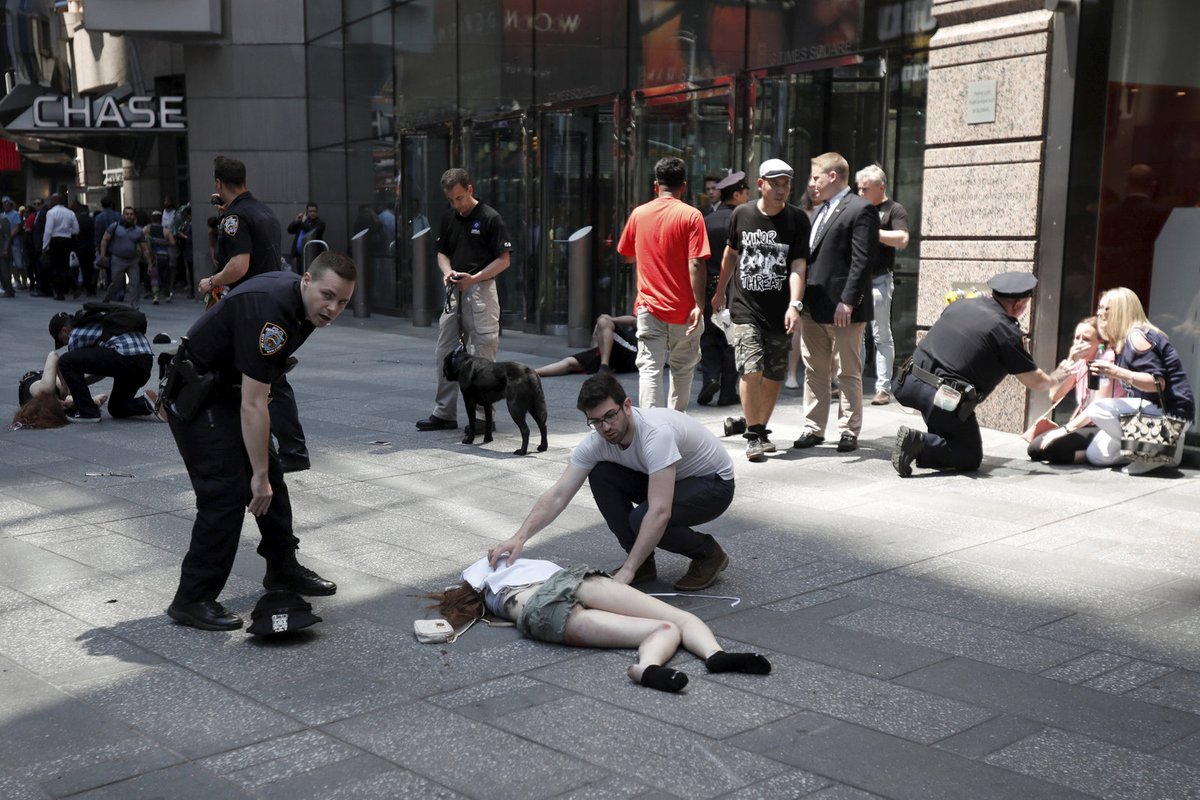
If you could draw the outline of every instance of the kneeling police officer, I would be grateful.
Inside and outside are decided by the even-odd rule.
[[[207,630],[232,630],[242,627],[242,618],[228,611],[217,601],[234,563],[245,510],[254,514],[262,538],[257,551],[268,562],[263,587],[309,595],[333,595],[337,586],[297,563],[291,507],[278,456],[270,447],[269,394],[271,383],[285,371],[287,360],[317,327],[330,325],[348,304],[356,284],[356,266],[348,257],[328,251],[317,258],[303,276],[288,272],[271,272],[245,280],[195,322],[168,371],[161,400],[167,408],[171,430],[184,461],[196,495],[197,512],[188,553],[182,563],[180,583],[167,613],[175,622]]]
[[[947,470],[974,471],[982,465],[982,439],[974,410],[1009,373],[1033,391],[1043,391],[1058,386],[1067,378],[1070,362],[1065,361],[1050,375],[1038,368],[1025,346],[1024,335],[1017,320],[1028,308],[1037,280],[1031,273],[1005,272],[987,281],[993,298],[963,299],[949,305],[915,350],[911,360],[902,367],[894,397],[903,405],[921,412],[929,432],[899,427],[891,460],[900,477],[910,477],[914,460],[919,467]]]

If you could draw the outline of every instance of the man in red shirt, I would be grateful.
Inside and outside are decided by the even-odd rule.
[[[707,260],[710,254],[707,232],[701,211],[681,201],[687,190],[684,161],[676,157],[664,157],[655,166],[655,199],[635,208],[627,221],[618,245],[618,252],[630,263],[636,263],[638,289],[635,304],[638,337],[639,405],[644,408],[663,405],[663,366],[669,364],[671,378],[667,404],[678,411],[686,411],[690,395],[694,372],[699,360]]]

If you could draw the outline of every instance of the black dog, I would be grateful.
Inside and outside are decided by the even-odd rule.
[[[491,443],[494,426],[492,404],[502,399],[506,400],[509,413],[521,432],[522,445],[514,454],[527,455],[530,431],[525,421],[526,414],[531,415],[539,428],[542,439],[537,449],[541,453],[547,450],[547,408],[540,379],[530,367],[517,362],[494,362],[468,354],[463,346],[459,346],[444,358],[443,373],[447,380],[458,381],[467,414],[466,434],[462,440],[462,444],[473,444],[475,436],[475,414],[477,405],[483,405],[485,417],[484,443]]]

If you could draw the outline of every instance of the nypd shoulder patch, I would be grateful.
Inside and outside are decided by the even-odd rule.
[[[239,219],[237,215],[228,215],[223,218],[221,224],[223,232],[227,235],[232,236],[238,232],[239,226]]]
[[[271,322],[265,323],[260,333],[259,344],[260,353],[265,356],[272,356],[279,352],[283,347],[287,340],[287,334],[280,326]]]

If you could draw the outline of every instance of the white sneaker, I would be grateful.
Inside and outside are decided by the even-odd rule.
[[[757,434],[745,434],[747,440],[746,455],[749,461],[754,461],[765,460],[766,449],[762,440]]]
[[[789,376],[785,381],[784,386],[785,388],[794,390],[800,388],[800,385],[797,380],[794,376]]]

